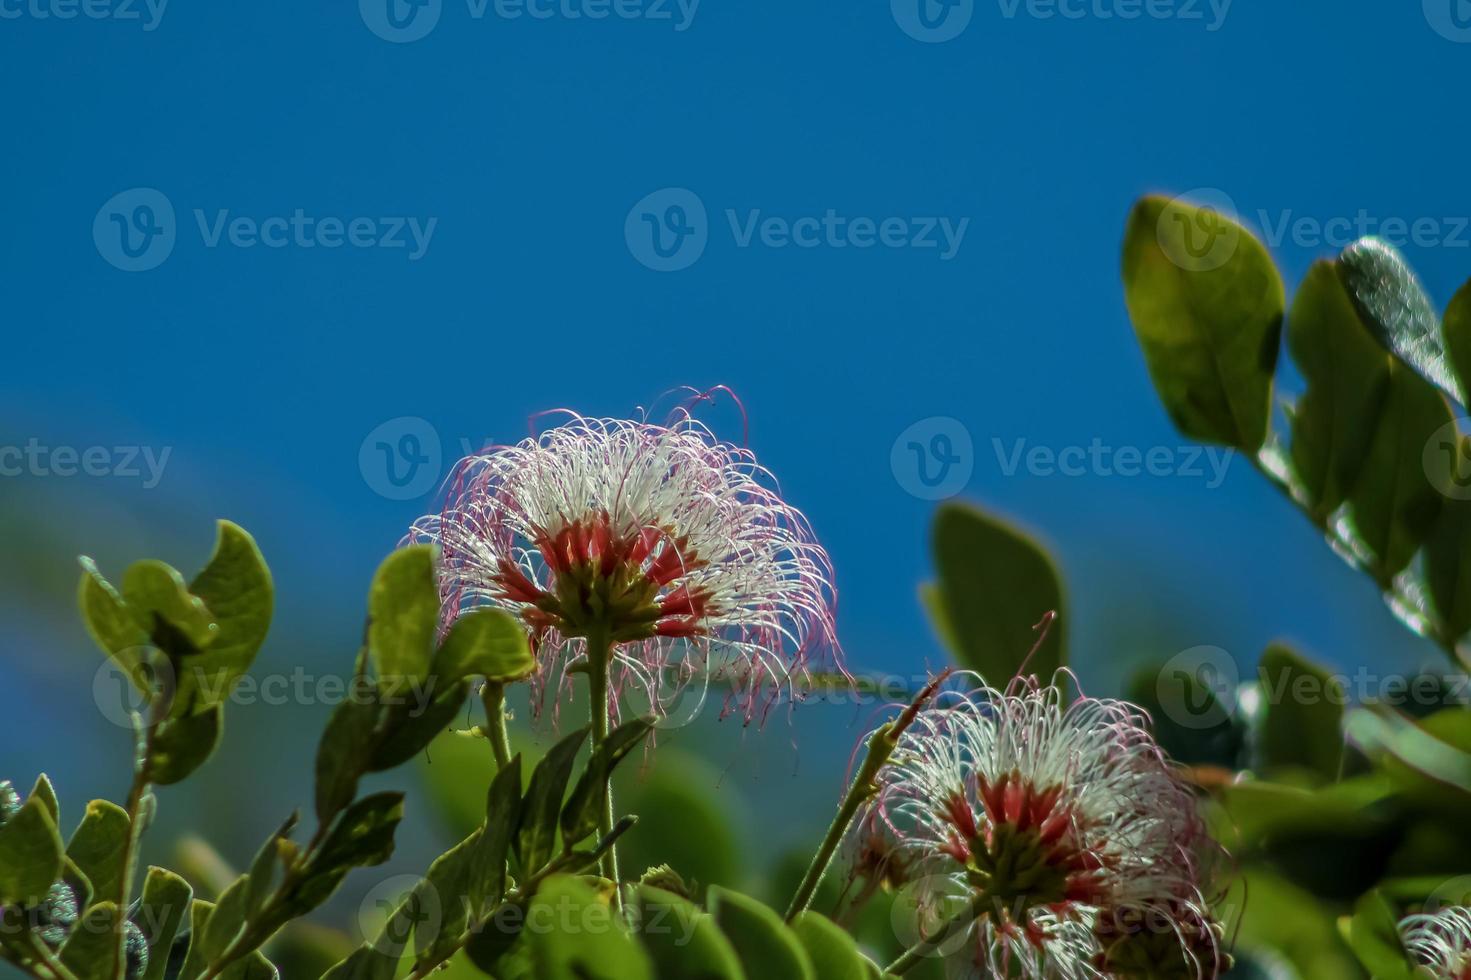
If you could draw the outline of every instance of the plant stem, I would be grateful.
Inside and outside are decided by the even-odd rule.
[[[609,725],[608,696],[609,673],[612,657],[612,645],[605,629],[593,629],[587,635],[587,661],[592,739],[592,748],[595,753],[607,738]],[[602,875],[614,883],[614,907],[621,910],[621,892],[616,847],[609,847],[599,863]],[[611,783],[605,783],[602,789],[603,800],[599,820],[599,838],[607,837],[613,829],[613,804]]]
[[[921,941],[909,949],[885,968],[885,973],[899,976],[911,969],[945,943],[968,928],[979,918],[987,913],[991,898],[983,892],[974,897],[965,908],[943,924],[936,934]]]
[[[140,731],[135,752],[134,774],[126,807],[128,830],[122,845],[121,875],[116,896],[119,912],[115,925],[117,934],[112,968],[108,975],[120,980],[125,976],[126,962],[124,952],[126,915],[130,904],[132,880],[134,876],[138,848],[142,834],[141,817],[143,802],[151,788],[151,764],[154,739],[160,722],[151,717],[156,708],[150,707],[151,721]]]
[[[491,743],[498,769],[503,769],[509,765],[511,760],[504,704],[505,700],[505,684],[487,680],[482,690],[482,701],[487,715],[486,733]]]
[[[912,724],[922,706],[931,698],[938,687],[951,672],[947,669],[928,683],[899,717],[889,724],[879,728],[869,737],[865,757],[855,778],[848,789],[826,834],[785,914],[785,921],[790,922],[808,907],[851,823],[864,803],[878,792],[876,777],[895,751],[901,734]]]

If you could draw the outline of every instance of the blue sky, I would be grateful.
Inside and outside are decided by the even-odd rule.
[[[1421,224],[1405,251],[1439,305],[1471,274],[1465,168],[1470,136],[1452,109],[1471,62],[1463,0],[1394,4],[1179,0],[979,0],[836,4],[447,0],[424,7],[335,4],[0,0],[0,83],[4,83],[0,279],[8,363],[0,404],[7,444],[104,449],[114,471],[120,446],[169,452],[159,478],[26,473],[0,481],[13,512],[57,527],[52,559],[95,548],[116,563],[157,551],[187,566],[203,559],[216,515],[253,529],[275,568],[283,601],[276,634],[343,637],[312,655],[328,666],[350,656],[368,575],[432,495],[390,500],[363,445],[386,422],[396,448],[407,417],[425,420],[447,468],[462,442],[517,439],[543,408],[626,415],[680,385],[732,387],[748,411],[751,445],[830,548],[839,574],[841,633],[855,665],[907,672],[939,656],[914,594],[929,572],[925,533],[933,509],[891,454],[899,434],[937,418],[971,443],[962,495],[1025,522],[1056,547],[1074,595],[1073,635],[1084,677],[1111,678],[1117,665],[1210,643],[1249,664],[1268,640],[1285,635],[1331,663],[1412,663],[1428,655],[1243,460],[1195,475],[1152,390],[1122,305],[1118,239],[1132,200],[1145,191],[1223,195],[1267,238],[1290,286],[1351,234]],[[5,710],[48,714],[71,702],[91,663],[67,673],[33,650],[89,652],[61,597],[58,614],[12,598]],[[1127,476],[1094,464],[1076,477],[1007,463],[1023,450],[1168,450],[1172,476]],[[738,441],[740,416],[726,408],[711,419]],[[36,769],[40,752],[9,750],[16,768]]]

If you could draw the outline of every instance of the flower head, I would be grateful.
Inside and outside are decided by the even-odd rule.
[[[1436,980],[1471,980],[1471,908],[1451,906],[1433,914],[1419,914],[1406,917],[1400,924],[1400,933],[1405,947],[1417,964],[1424,966]]]
[[[1068,701],[1059,687],[1020,682],[1009,694],[987,688],[939,697],[901,737],[889,765],[881,770],[867,825],[884,828],[934,893],[954,907],[957,895],[983,899],[989,909],[974,932],[976,956],[994,975],[1032,977],[1215,976],[1223,963],[1201,885],[1208,840],[1193,797],[1146,730],[1144,714],[1127,703],[1085,698]]]
[[[613,645],[611,708],[616,712],[619,695],[636,686],[656,706],[693,680],[721,673],[749,718],[810,665],[827,657],[840,670],[833,624],[834,593],[830,561],[802,515],[783,500],[750,451],[717,440],[705,426],[684,414],[670,425],[572,416],[566,423],[512,446],[494,447],[459,463],[442,512],[415,522],[408,539],[438,544],[447,621],[480,604],[500,605],[518,614],[528,628],[540,660],[542,691],[588,654],[589,642]]]

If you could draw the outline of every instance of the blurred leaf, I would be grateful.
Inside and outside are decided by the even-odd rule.
[[[1337,261],[1339,273],[1361,316],[1379,343],[1416,374],[1464,404],[1465,398],[1447,363],[1439,317],[1414,274],[1398,251],[1390,244],[1378,238],[1362,238],[1344,249]]]
[[[472,905],[478,910],[500,903],[506,888],[506,865],[512,839],[519,823],[522,781],[522,757],[518,754],[495,777],[487,794],[485,823],[471,856],[470,893]]]
[[[162,868],[150,867],[145,878],[140,907],[133,917],[146,939],[149,952],[149,965],[142,980],[162,980],[172,945],[189,908],[193,893],[191,886],[181,877]]]
[[[535,670],[536,664],[530,652],[525,629],[514,617],[501,609],[483,608],[460,615],[452,625],[434,660],[434,669],[437,676],[446,681],[456,680],[473,675],[480,675],[491,681],[508,682],[524,678]]]
[[[1149,712],[1157,742],[1170,758],[1185,765],[1210,765],[1233,770],[1240,765],[1247,731],[1233,697],[1228,704],[1194,670],[1175,670],[1161,663],[1141,668],[1133,675],[1127,688],[1127,700]],[[1160,692],[1164,684],[1179,684],[1173,711],[1163,703]],[[1231,692],[1222,691],[1230,698]]]
[[[463,706],[469,689],[468,681],[460,680],[451,684],[427,705],[421,705],[414,699],[420,696],[419,689],[412,689],[413,695],[394,695],[403,702],[386,708],[388,720],[381,738],[376,744],[367,766],[369,771],[381,771],[401,765],[420,753],[442,732],[449,727]]]
[[[1405,368],[1395,365],[1391,369],[1386,397],[1364,469],[1349,496],[1352,526],[1372,557],[1368,568],[1382,588],[1389,588],[1395,575],[1406,567],[1435,524],[1442,500],[1425,469],[1424,449],[1436,431],[1453,422],[1449,407],[1439,392]]]
[[[569,847],[581,841],[597,829],[602,809],[604,791],[615,767],[634,749],[640,745],[653,728],[657,718],[651,716],[643,716],[619,725],[591,755],[583,773],[575,785],[562,810],[560,820],[563,840]]]
[[[647,868],[666,863],[687,881],[732,886],[743,883],[743,850],[737,830],[751,822],[743,810],[741,796],[731,787],[716,789],[721,773],[701,758],[663,746],[654,756],[651,770],[635,779],[630,769],[623,770],[617,798],[623,810],[640,814],[640,822],[619,843],[620,864],[636,875]]]
[[[248,670],[265,639],[272,619],[274,588],[270,573],[253,538],[235,523],[218,521],[216,546],[206,566],[190,583],[190,591],[204,601],[218,626],[217,635],[207,651],[190,663],[190,674],[209,681],[208,690],[188,699],[187,709],[199,713],[224,700],[233,688],[235,681]]]
[[[116,903],[104,900],[85,910],[61,951],[60,959],[77,980],[110,980],[121,948],[121,937],[118,931],[119,909]]]
[[[35,798],[41,801],[45,806],[50,815],[53,825],[59,827],[61,823],[60,818],[59,802],[53,786],[49,778],[45,773],[41,773],[33,786],[28,798]]]
[[[607,902],[585,883],[570,876],[556,875],[548,878],[540,887],[530,903],[528,922],[569,924],[571,928],[553,929],[539,928],[527,930],[525,934],[536,976],[539,980],[652,980],[653,974],[648,957],[628,933],[619,916]]]
[[[1279,953],[1287,959],[1304,980],[1362,980],[1362,973],[1352,954],[1339,935],[1331,908],[1286,880],[1263,869],[1249,868],[1224,902],[1224,907],[1240,915],[1238,943],[1251,950],[1266,949]]]
[[[416,765],[435,813],[446,832],[445,838],[459,841],[485,822],[487,794],[496,767],[490,744],[486,739],[457,732],[446,732],[434,740]],[[528,746],[520,753],[524,756],[523,776],[536,759]]]
[[[1464,804],[1471,793],[1471,713],[1462,708],[1447,709],[1417,723],[1391,710],[1355,708],[1346,717],[1345,728],[1349,738],[1370,756],[1382,760],[1387,757],[1402,763],[1405,769],[1399,772],[1401,778],[1413,774],[1433,781],[1455,792]]]
[[[1442,324],[1442,331],[1449,363],[1463,391],[1471,387],[1471,280],[1468,280],[1455,294],[1447,307]]]
[[[731,942],[748,976],[769,980],[817,980],[810,959],[793,932],[785,926],[776,912],[751,898],[713,885],[708,898],[710,911],[722,931]]]
[[[955,654],[960,664],[981,674],[991,685],[1002,686],[1015,675],[1038,639],[1037,625],[1049,611],[1057,613],[1044,642],[1027,665],[1027,671],[1047,681],[1065,661],[1067,619],[1060,578],[1053,563],[1041,545],[1011,526],[968,505],[948,502],[939,508],[934,522],[933,542],[944,631],[956,640]]]
[[[1471,632],[1471,499],[1458,497],[1443,499],[1436,526],[1425,542],[1424,559],[1424,576],[1427,589],[1441,630],[1447,639],[1456,640]]]
[[[434,549],[427,544],[403,548],[390,554],[379,566],[370,589],[368,641],[370,655],[378,673],[381,688],[385,694],[405,690],[415,681],[420,681],[428,675],[439,621],[439,595],[434,566]]]
[[[61,876],[63,850],[59,834],[44,800],[33,796],[13,815],[0,826],[0,904],[36,904],[46,896],[52,884]]]
[[[1197,440],[1233,446],[1254,453],[1262,446],[1268,429],[1272,383],[1285,300],[1282,282],[1268,253],[1250,233],[1219,213],[1154,195],[1138,201],[1130,217],[1124,243],[1123,274],[1127,304],[1153,383],[1179,431]]]
[[[223,703],[217,703],[200,713],[181,716],[162,722],[154,734],[149,764],[151,782],[161,785],[173,785],[183,780],[207,761],[219,744],[223,733]]]
[[[799,914],[790,927],[808,955],[816,980],[847,980],[865,975],[864,961],[853,939],[833,922],[810,910]]]
[[[1413,971],[1399,937],[1395,915],[1388,903],[1378,891],[1370,891],[1358,902],[1347,930],[1350,945],[1362,964],[1379,980],[1413,980]]]
[[[1271,838],[1288,839],[1309,838],[1331,833],[1348,834],[1371,834],[1382,826],[1384,817],[1378,812],[1379,805],[1394,797],[1395,785],[1381,776],[1366,776],[1347,780],[1314,790],[1261,781],[1245,781],[1222,787],[1217,795],[1230,818],[1241,849],[1249,848]]]
[[[191,594],[181,574],[171,566],[158,560],[146,559],[134,563],[124,572],[121,588],[122,598],[136,625],[150,637],[153,644],[173,658],[197,653],[209,647],[217,637],[217,627],[211,612],[199,598]]]
[[[91,883],[97,899],[117,901],[122,896],[123,844],[130,832],[130,824],[127,812],[107,800],[93,800],[88,805],[84,817],[67,845],[66,856],[74,862]]]
[[[659,980],[682,980],[697,976],[703,980],[746,980],[736,952],[709,915],[684,898],[643,883],[635,889],[632,900],[640,941],[652,960],[653,974]]]
[[[543,867],[552,856],[558,829],[558,820],[576,756],[586,739],[589,729],[584,727],[565,737],[551,748],[533,772],[519,815],[516,846],[523,871],[529,874]]]
[[[321,980],[392,980],[398,965],[398,961],[378,951],[372,944],[364,943],[345,959],[323,974]]]
[[[528,910],[524,903],[512,902],[504,905],[469,937],[465,949],[466,957],[480,970],[498,980],[508,980],[522,975],[506,967],[508,963],[519,963],[525,954],[525,944],[519,943]]]
[[[1326,670],[1280,644],[1274,644],[1262,655],[1259,672],[1266,709],[1258,739],[1258,751],[1264,768],[1301,767],[1330,782],[1338,778],[1344,750],[1341,723],[1346,697],[1342,684]]]
[[[1305,392],[1290,411],[1292,435],[1291,454],[1294,469],[1310,496],[1306,506],[1320,525],[1347,499],[1367,458],[1388,382],[1389,359],[1364,326],[1333,263],[1320,261],[1313,265],[1295,296],[1287,324],[1287,346],[1308,384]]]

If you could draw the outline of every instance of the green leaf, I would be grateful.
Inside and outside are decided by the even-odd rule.
[[[751,898],[718,886],[712,886],[709,891],[709,909],[720,928],[733,945],[747,975],[765,980],[817,980],[812,964],[805,950],[792,931],[786,927],[776,912]]]
[[[434,660],[434,672],[446,682],[473,675],[480,675],[493,682],[509,682],[524,678],[535,670],[536,663],[530,651],[525,628],[511,615],[501,609],[483,608],[466,613],[456,618]]]
[[[592,754],[583,773],[574,787],[561,812],[561,829],[564,843],[570,846],[583,840],[597,829],[601,813],[604,790],[617,764],[640,744],[652,729],[657,719],[651,715],[634,719],[617,727]]]
[[[1339,273],[1363,319],[1378,342],[1417,375],[1464,403],[1465,397],[1448,364],[1439,317],[1412,270],[1394,247],[1381,239],[1370,237],[1361,239],[1344,249],[1337,261]]]
[[[1368,553],[1368,569],[1382,588],[1389,588],[1395,575],[1407,566],[1436,523],[1443,497],[1431,482],[1424,463],[1425,448],[1435,433],[1453,422],[1449,407],[1441,394],[1410,371],[1396,364],[1391,367],[1386,398],[1372,439],[1368,460],[1349,496],[1351,525]]]
[[[406,689],[414,682],[421,681],[428,675],[439,621],[439,594],[434,565],[434,549],[427,545],[415,545],[398,550],[385,559],[376,572],[370,591],[368,641],[370,656],[378,673],[381,689],[386,693]]]
[[[62,848],[60,836],[43,799],[33,796],[0,827],[0,904],[36,904],[46,896],[51,886],[60,876],[62,868]]]
[[[120,913],[118,905],[110,900],[93,905],[85,911],[61,951],[60,959],[78,980],[110,980],[121,949],[121,935],[118,930]]]
[[[185,714],[162,722],[156,731],[152,743],[149,764],[151,782],[161,785],[174,785],[194,772],[210,758],[222,738],[224,721],[223,704],[215,704],[199,714]]]
[[[1471,717],[1461,708],[1452,708],[1417,723],[1393,711],[1384,709],[1356,708],[1348,712],[1344,724],[1347,737],[1357,746],[1373,758],[1396,760],[1410,771],[1398,774],[1428,779],[1464,794],[1471,794],[1471,740],[1467,737],[1466,723]],[[1461,727],[1461,731],[1450,730],[1444,723],[1448,720]]]
[[[475,853],[480,837],[478,833],[470,836],[434,861],[425,876],[408,900],[412,907],[411,916],[414,928],[415,965],[423,966],[453,950],[465,933],[471,912],[470,897],[474,887]]]
[[[88,805],[82,821],[74,832],[66,850],[66,856],[73,861],[91,883],[98,899],[116,901],[122,896],[123,845],[131,830],[127,811],[106,800],[93,800]]]
[[[343,961],[335,965],[322,976],[321,980],[392,980],[398,964],[397,960],[380,952],[373,944],[364,943]]]
[[[633,894],[632,906],[639,939],[652,962],[654,976],[660,980],[684,980],[693,976],[705,980],[746,980],[734,948],[721,932],[712,917],[684,898],[647,884],[640,884]]]
[[[979,672],[990,684],[1003,685],[1017,673],[1040,636],[1034,628],[1048,612],[1058,613],[1040,647],[1025,668],[1046,682],[1065,661],[1067,620],[1062,585],[1055,566],[1041,546],[1021,532],[967,504],[947,503],[938,508],[933,531],[933,545],[945,622],[957,645],[954,652],[962,666]]]
[[[1141,200],[1131,213],[1124,242],[1123,269],[1126,303],[1153,382],[1169,414],[1180,431],[1196,440],[1233,446],[1255,454],[1264,442],[1269,424],[1271,393],[1285,299],[1282,283],[1272,260],[1258,240],[1233,221],[1213,211],[1152,195]]]
[[[463,705],[469,689],[469,682],[461,680],[455,682],[424,706],[418,701],[424,694],[419,688],[411,688],[409,694],[391,695],[402,702],[388,708],[384,730],[367,765],[369,771],[382,771],[403,764],[421,752],[452,723]]]
[[[274,588],[270,573],[253,538],[239,526],[229,521],[219,521],[216,548],[207,564],[190,585],[191,592],[205,602],[218,624],[218,635],[206,653],[192,662],[191,668],[212,675],[208,698],[194,701],[192,711],[201,712],[228,696],[236,680],[248,670],[265,639],[272,619]]]
[[[1468,280],[1456,293],[1447,307],[1442,324],[1442,331],[1448,360],[1463,390],[1471,389],[1471,280]]]
[[[555,875],[543,882],[530,904],[528,923],[552,923],[554,928],[534,928],[525,931],[535,975],[540,980],[652,980],[653,974],[648,957],[628,933],[618,914],[607,901],[586,884],[570,876]]]
[[[1414,974],[1407,953],[1403,947],[1398,932],[1396,918],[1390,905],[1378,891],[1371,891],[1363,896],[1357,904],[1348,929],[1348,939],[1355,954],[1377,980],[1412,980]]]
[[[49,778],[45,773],[40,773],[28,797],[39,799],[45,806],[51,817],[53,825],[60,827],[60,817],[59,802],[53,786]]]
[[[315,765],[315,808],[318,824],[325,825],[354,798],[359,780],[369,765],[376,745],[375,729],[378,723],[380,708],[375,693],[365,697],[366,691],[357,688],[367,681],[354,677],[354,689],[334,710],[320,740]]]
[[[183,878],[162,868],[150,867],[145,878],[140,908],[133,918],[143,932],[149,951],[149,967],[141,980],[162,980],[171,948],[192,901],[192,888]]]
[[[1326,670],[1279,644],[1274,644],[1262,655],[1259,672],[1266,707],[1258,742],[1258,750],[1265,769],[1296,767],[1310,771],[1325,781],[1332,781],[1339,777],[1343,753],[1341,725],[1346,697],[1342,684]]]
[[[82,569],[78,592],[78,604],[88,632],[96,643],[143,692],[150,690],[136,673],[145,645],[149,643],[148,635],[137,625],[117,591],[101,575],[92,559],[85,556],[79,559]]]
[[[314,867],[320,870],[378,865],[387,860],[392,854],[394,847],[394,834],[403,815],[403,792],[381,792],[358,800],[346,809],[328,834]]]
[[[512,840],[519,823],[521,804],[521,788],[522,756],[518,754],[496,774],[487,794],[485,823],[471,855],[470,895],[472,905],[478,910],[492,907],[503,898],[506,887],[506,866]]]
[[[299,814],[293,813],[274,834],[270,836],[258,851],[247,873],[248,883],[244,904],[246,916],[253,916],[261,910],[272,892],[278,868],[283,868],[289,861],[288,841],[299,819]]]
[[[519,978],[523,975],[506,968],[524,955],[525,946],[518,942],[522,935],[528,910],[524,903],[509,902],[499,907],[468,939],[465,949],[466,957],[484,973],[496,978]]]
[[[122,598],[136,625],[149,636],[153,644],[173,658],[195,654],[209,647],[217,638],[217,625],[210,611],[202,600],[191,594],[181,574],[171,566],[158,560],[146,559],[134,563],[124,572],[121,588]]]
[[[558,819],[576,756],[586,739],[589,729],[585,727],[568,735],[553,746],[535,769],[525,795],[518,822],[517,851],[523,871],[531,873],[543,867],[552,856],[558,829]]]
[[[1308,509],[1320,525],[1347,499],[1366,461],[1387,388],[1389,373],[1389,358],[1364,326],[1333,263],[1321,261],[1313,265],[1294,298],[1287,326],[1287,346],[1306,380],[1307,390],[1289,412],[1292,432],[1291,456],[1295,471],[1309,495]]]
[[[204,945],[199,939],[203,934],[209,919],[215,907],[214,903],[195,897],[190,907],[190,925],[189,934],[192,938],[190,942],[183,966],[178,974],[178,978],[191,978],[198,977],[208,965],[208,956]]]
[[[231,883],[218,898],[204,925],[202,932],[194,931],[194,942],[200,945],[202,955],[211,962],[219,958],[241,932],[245,924],[250,886],[248,876],[241,876]]]
[[[810,910],[798,914],[791,927],[812,963],[814,974],[817,980],[846,980],[863,975],[865,971],[863,958],[851,936],[830,920]]]
[[[1439,630],[1447,639],[1456,640],[1471,632],[1471,498],[1456,497],[1443,500],[1436,527],[1426,540],[1424,548],[1424,578]]]

